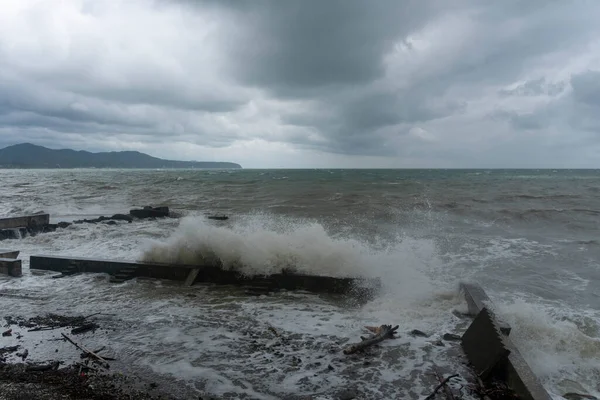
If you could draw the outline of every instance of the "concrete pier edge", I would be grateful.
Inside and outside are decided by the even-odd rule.
[[[33,228],[41,228],[45,226],[49,225],[50,218],[49,214],[45,213],[31,215],[15,217],[0,218],[0,229]]]
[[[477,316],[462,339],[462,346],[470,362],[476,366],[485,366],[485,372],[482,367],[482,373],[488,374],[493,373],[503,378],[511,389],[523,400],[553,400],[527,363],[519,350],[509,337],[511,329],[508,324],[498,319],[494,313],[495,307],[491,300],[479,284],[462,282],[459,289],[464,295],[471,315]],[[482,357],[481,353],[490,353],[490,348],[505,349],[501,353],[493,354],[488,357]],[[497,354],[504,355],[499,360]]]
[[[0,274],[5,274],[12,277],[22,277],[22,262],[20,259],[8,258],[0,258]]]
[[[31,255],[30,260],[30,269],[47,270],[60,272],[66,275],[78,273],[107,273],[121,281],[137,277],[141,277],[172,280],[179,281],[188,286],[201,282],[225,285],[262,286],[266,291],[287,290],[302,290],[319,293],[344,294],[360,297],[371,297],[381,286],[381,280],[376,278],[346,277],[342,278],[314,275],[307,275],[289,272],[262,276],[246,276],[237,271],[224,269],[217,266],[184,265],[96,259],[37,255]]]
[[[4,249],[0,249],[0,258],[15,259],[17,259],[20,253],[20,250],[14,250]]]

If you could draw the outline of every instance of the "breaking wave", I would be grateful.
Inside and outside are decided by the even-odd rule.
[[[351,237],[329,233],[323,225],[316,222],[288,219],[259,214],[241,218],[234,223],[220,226],[202,217],[185,217],[175,232],[165,240],[151,242],[140,258],[144,261],[194,265],[216,264],[225,269],[233,269],[248,275],[263,275],[277,273],[285,270],[316,275],[343,277],[355,276],[368,277],[385,277],[384,285],[394,286],[395,290],[402,291],[410,296],[419,293],[431,293],[434,286],[431,278],[433,269],[442,268],[433,240],[398,237],[394,240],[373,245]]]
[[[597,361],[600,356],[600,313],[590,310],[575,310],[551,304],[532,303],[524,299],[516,298],[509,302],[500,302],[498,311],[513,328],[510,336],[517,344],[533,370],[548,386],[552,392],[559,396],[568,391],[565,385],[566,381],[572,381],[583,387],[586,392],[596,395],[600,395],[600,386],[596,386],[600,379],[600,372]]]

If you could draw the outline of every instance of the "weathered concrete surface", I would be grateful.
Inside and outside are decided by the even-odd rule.
[[[17,259],[7,258],[0,258],[0,274],[5,274],[14,277],[22,277],[22,261]]]
[[[24,227],[19,227],[17,228],[0,229],[0,240],[13,239],[19,239],[25,237],[29,232],[28,228]]]
[[[475,284],[462,282],[460,285],[460,289],[463,293],[467,302],[470,316],[476,317],[484,308],[487,308],[489,312],[494,313],[494,307],[492,302],[481,286]],[[510,334],[511,328],[509,324],[494,316],[497,324],[502,332],[503,333],[508,336]]]
[[[290,272],[265,276],[246,276],[236,271],[225,270],[217,266],[203,265],[178,265],[107,260],[98,260],[83,258],[72,258],[41,256],[30,256],[30,269],[50,270],[68,274],[85,272],[96,273],[106,273],[119,277],[143,277],[174,280],[183,282],[187,280],[193,270],[198,269],[197,277],[189,279],[190,284],[201,282],[225,285],[261,286],[266,287],[269,291],[286,290],[303,290],[314,292],[341,294],[370,297],[381,285],[380,279],[344,278],[296,274]]]
[[[482,359],[490,361],[499,353],[492,349],[505,348],[508,352],[507,356],[497,357],[498,361],[495,365],[489,367],[492,373],[504,379],[512,390],[523,400],[551,400],[550,396],[524,359],[517,347],[508,336],[511,328],[502,330],[502,323],[506,328],[507,324],[499,322],[491,310],[495,307],[485,292],[479,285],[462,283],[461,288],[465,295],[470,313],[477,312],[477,317],[462,338],[462,346],[469,359],[474,365],[483,365]],[[487,351],[492,354],[487,357],[477,354],[477,350],[483,352]],[[495,333],[497,329],[501,334]]]
[[[37,229],[41,230],[45,226],[49,224],[50,220],[49,214],[38,214],[34,215],[26,216],[3,218],[0,219],[0,229],[11,229],[23,227],[30,229]]]
[[[496,367],[505,363],[510,352],[505,343],[504,336],[497,325],[493,315],[484,307],[463,335],[461,340],[463,349],[470,361],[476,373],[484,380],[493,374]]]
[[[14,250],[0,249],[0,258],[12,259],[16,259],[20,253],[20,251],[16,250]]]

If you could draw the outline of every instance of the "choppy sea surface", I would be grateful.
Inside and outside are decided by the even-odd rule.
[[[363,325],[399,324],[404,333],[416,328],[435,335],[453,330],[460,323],[451,311],[464,306],[456,292],[460,280],[481,283],[498,307],[498,313],[514,327],[511,335],[530,365],[555,399],[574,387],[600,397],[600,171],[592,170],[41,170],[0,170],[0,217],[44,211],[50,213],[53,223],[125,212],[136,206],[167,205],[181,218],[110,225],[76,225],[51,233],[0,242],[0,248],[20,249],[26,266],[30,254],[41,254],[192,263],[209,258],[244,269],[247,273],[267,273],[291,267],[300,271],[337,276],[355,275],[381,277],[384,285],[381,297],[353,307],[329,297],[290,293],[253,299],[233,289],[203,288],[184,289],[169,282],[130,281],[117,286],[97,275],[55,280],[26,273],[21,280],[0,278],[0,291],[28,293],[37,301],[22,303],[0,297],[1,312],[32,314],[48,312],[81,313],[102,308],[117,319],[133,328],[119,333],[120,353],[155,372],[176,376],[200,391],[243,398],[285,398],[292,395],[316,395],[358,382],[371,399],[403,394],[416,399],[431,388],[415,386],[409,390],[394,385],[396,378],[427,367],[424,361],[431,349],[413,338],[383,344],[390,352],[368,373],[335,374],[345,366],[335,365],[333,373],[313,373],[337,362],[328,351],[328,344],[358,339]],[[274,356],[263,356],[258,347],[276,345],[260,335],[271,327],[286,333],[294,345]],[[223,213],[232,217],[226,222],[209,221],[206,214]]]

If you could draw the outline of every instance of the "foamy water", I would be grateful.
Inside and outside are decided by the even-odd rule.
[[[27,275],[20,280],[0,278],[0,292],[25,293],[34,300],[23,301],[0,297],[0,305],[14,314],[31,315],[47,312],[85,315],[103,311],[100,323],[116,329],[97,339],[111,345],[126,371],[129,364],[181,380],[192,393],[228,394],[234,398],[284,398],[312,394],[326,398],[346,386],[359,386],[372,398],[423,398],[433,383],[414,379],[408,390],[412,374],[426,375],[434,363],[450,370],[459,368],[448,347],[439,349],[429,343],[446,332],[459,332],[467,326],[451,312],[466,307],[456,288],[461,280],[480,281],[497,305],[499,314],[513,326],[512,336],[532,368],[555,398],[575,387],[599,397],[600,315],[598,311],[598,247],[587,231],[551,231],[547,221],[525,225],[500,223],[497,218],[483,219],[474,211],[465,216],[459,197],[449,212],[436,210],[435,204],[450,204],[452,199],[437,199],[431,188],[424,187],[414,209],[395,199],[402,190],[398,181],[388,182],[380,200],[372,184],[368,191],[349,192],[343,185],[322,194],[304,181],[286,187],[289,191],[305,185],[296,202],[279,198],[286,191],[278,186],[270,187],[270,194],[238,178],[225,186],[221,194],[216,187],[182,172],[159,176],[168,188],[158,187],[151,200],[143,195],[148,190],[126,175],[94,175],[93,190],[84,195],[74,190],[91,176],[78,174],[79,183],[57,184],[42,194],[43,185],[21,185],[18,196],[9,191],[0,209],[6,215],[18,210],[51,212],[55,221],[123,212],[136,205],[168,203],[185,218],[106,225],[76,225],[53,233],[0,243],[0,247],[21,249]],[[106,276],[78,276],[59,280],[29,275],[27,259],[30,254],[41,254],[192,263],[220,260],[225,266],[251,274],[275,273],[286,267],[300,272],[338,276],[382,277],[383,289],[379,296],[366,304],[355,304],[339,299],[299,293],[282,293],[266,297],[249,297],[238,289],[202,287],[184,288],[172,283],[137,280],[118,285],[110,284]],[[382,352],[368,359],[368,367],[361,363],[365,360],[340,358],[340,348],[364,334],[364,325],[400,324],[401,339],[383,343]],[[230,212],[233,218],[224,222],[207,220],[205,212]],[[408,336],[413,328],[433,334],[430,339]],[[25,175],[11,177],[15,184],[26,179]],[[269,326],[281,333],[281,337],[270,334]],[[573,220],[573,224],[585,227],[585,220]],[[295,176],[277,181],[288,184]],[[332,209],[328,202],[344,204]]]

